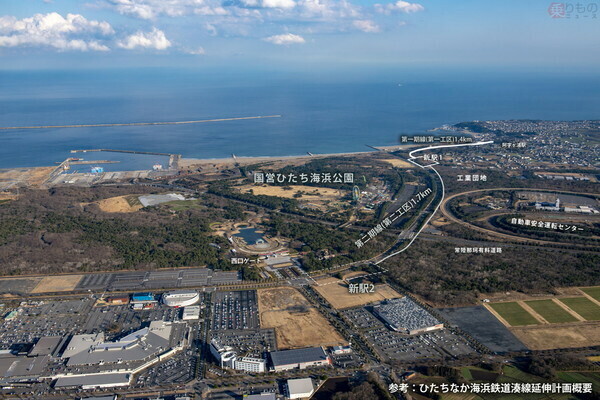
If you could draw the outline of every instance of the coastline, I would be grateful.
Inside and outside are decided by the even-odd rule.
[[[194,165],[219,164],[217,165],[232,164],[247,165],[264,162],[293,161],[301,161],[313,159],[341,156],[346,156],[361,155],[382,152],[388,152],[417,147],[420,145],[406,144],[404,145],[373,146],[376,150],[370,150],[355,152],[327,153],[308,155],[268,156],[241,156],[222,158],[210,158],[206,159],[192,158],[181,158],[179,162],[180,168],[189,168]]]

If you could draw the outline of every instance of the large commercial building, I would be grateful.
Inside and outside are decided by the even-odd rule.
[[[146,360],[169,349],[172,325],[162,321],[152,321],[149,326],[138,330],[114,342],[105,342],[103,332],[95,335],[76,335],[72,338],[63,354],[63,358],[68,358],[67,366],[80,365],[101,365]]]
[[[271,352],[270,355],[274,371],[281,371],[293,369],[303,369],[311,367],[331,365],[331,361],[321,346],[313,348],[306,348]]]
[[[166,305],[172,307],[183,307],[190,306],[195,304],[199,301],[200,297],[198,292],[194,290],[178,290],[165,293],[162,297],[162,302]]]
[[[387,300],[374,307],[374,313],[384,321],[389,328],[395,331],[412,335],[444,328],[443,324],[421,307],[414,302],[408,297]]]

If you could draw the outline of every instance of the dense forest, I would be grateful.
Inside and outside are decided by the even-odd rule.
[[[423,297],[427,300],[440,305],[452,305],[471,304],[477,301],[478,294],[505,291],[542,292],[552,293],[553,288],[562,286],[593,285],[600,285],[600,254],[505,245],[493,245],[502,247],[502,254],[456,254],[454,245],[448,243],[417,240],[408,250],[381,264],[389,270],[389,275],[404,288]]]
[[[279,217],[274,217],[268,225],[270,234],[293,238],[297,250],[308,253],[302,260],[303,267],[309,271],[332,267],[354,261],[367,259],[383,251],[392,242],[384,235],[380,235],[370,241],[359,250],[354,243],[360,237],[357,232],[349,232],[318,224],[293,221]],[[327,254],[339,254],[332,258],[326,258]]]
[[[222,268],[231,268],[231,264],[223,263],[222,251],[216,245],[226,245],[225,239],[209,235],[208,223],[216,219],[240,215],[236,206],[226,207],[224,211],[216,208],[196,208],[176,213],[164,207],[154,207],[131,213],[103,213],[92,201],[127,194],[148,192],[150,188],[138,187],[104,187],[90,189],[76,188],[55,189],[48,191],[27,191],[17,200],[0,205],[0,274],[48,273],[86,271],[109,269],[145,269],[205,265]]]

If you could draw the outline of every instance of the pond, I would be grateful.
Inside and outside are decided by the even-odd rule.
[[[241,228],[240,230],[239,228],[239,233],[234,234],[234,236],[240,237],[249,245],[254,245],[258,243],[260,242],[258,241],[264,241],[262,233],[257,232],[255,228]]]

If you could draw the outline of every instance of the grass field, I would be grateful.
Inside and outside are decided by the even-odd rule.
[[[600,387],[600,372],[566,372],[562,371],[557,373],[558,378],[562,380],[567,382],[578,383],[592,383],[594,388]]]
[[[581,288],[579,289],[581,290],[591,297],[599,301],[600,301],[600,286],[595,287]]]
[[[202,203],[198,200],[177,200],[169,202],[164,203],[176,211],[185,211],[191,209],[199,209],[204,207]]]
[[[560,298],[559,300],[584,318],[589,321],[595,321],[600,320],[600,306],[599,306],[587,298],[583,297],[574,297],[572,298]]]
[[[550,299],[545,300],[539,300],[525,301],[526,304],[539,314],[550,323],[559,323],[574,322],[578,320]]]
[[[534,325],[539,324],[539,321],[535,319],[535,318],[516,302],[508,302],[504,303],[493,303],[489,305],[495,311],[503,318],[512,326]]]

